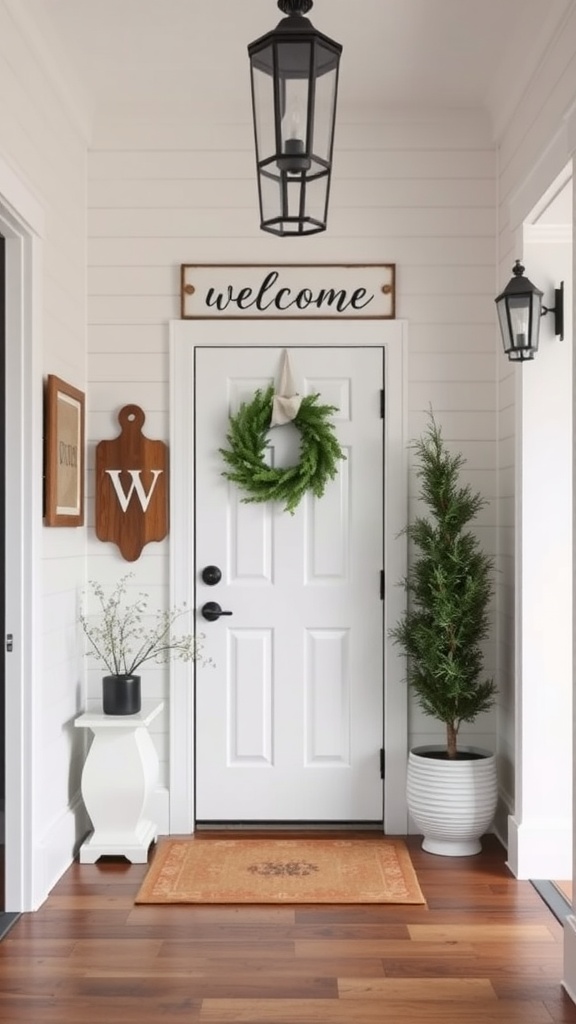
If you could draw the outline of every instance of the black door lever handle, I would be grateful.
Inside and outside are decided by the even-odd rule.
[[[204,618],[209,621],[216,621],[222,616],[230,616],[234,613],[230,611],[224,611],[217,602],[207,602],[202,606],[201,613]]]

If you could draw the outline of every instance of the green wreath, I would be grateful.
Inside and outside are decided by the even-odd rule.
[[[242,499],[245,503],[255,502],[278,501],[286,503],[284,509],[292,514],[307,491],[319,498],[323,496],[328,481],[337,475],[339,461],[346,458],[334,433],[334,427],[328,417],[337,410],[337,406],[317,404],[320,396],[316,394],[305,396],[293,422],[300,433],[300,458],[297,465],[284,468],[269,467],[264,460],[272,412],[274,389],[271,385],[266,391],[257,390],[251,402],[242,404],[238,412],[230,418],[229,429],[226,439],[229,447],[218,450],[229,467],[222,475],[239,486],[248,496]]]

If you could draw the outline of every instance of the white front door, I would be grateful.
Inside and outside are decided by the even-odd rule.
[[[196,819],[204,821],[382,821],[384,804],[379,755],[383,742],[383,606],[380,581],[383,567],[384,453],[381,392],[384,386],[384,351],[382,347],[320,347],[330,334],[330,323],[308,325],[309,346],[289,350],[297,390],[302,394],[319,393],[322,401],[339,408],[333,419],[346,460],[320,500],[307,495],[293,516],[274,503],[245,504],[242,492],[221,475],[225,466],[217,448],[224,446],[230,413],[278,378],[282,347],[197,347],[195,373],[195,491],[196,495],[195,598],[197,629],[205,635],[205,652],[214,663],[196,668]],[[293,425],[272,429],[269,439],[276,465],[290,464],[298,459],[298,433]],[[201,616],[205,602],[216,602],[230,614],[210,623]],[[218,584],[205,583],[201,576],[206,566],[216,566],[223,574]]]

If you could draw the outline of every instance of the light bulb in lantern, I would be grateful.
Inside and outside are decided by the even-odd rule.
[[[302,99],[293,99],[287,108],[281,123],[282,147],[282,155],[277,161],[279,169],[290,174],[296,174],[309,169],[312,161],[305,155],[305,120]]]

